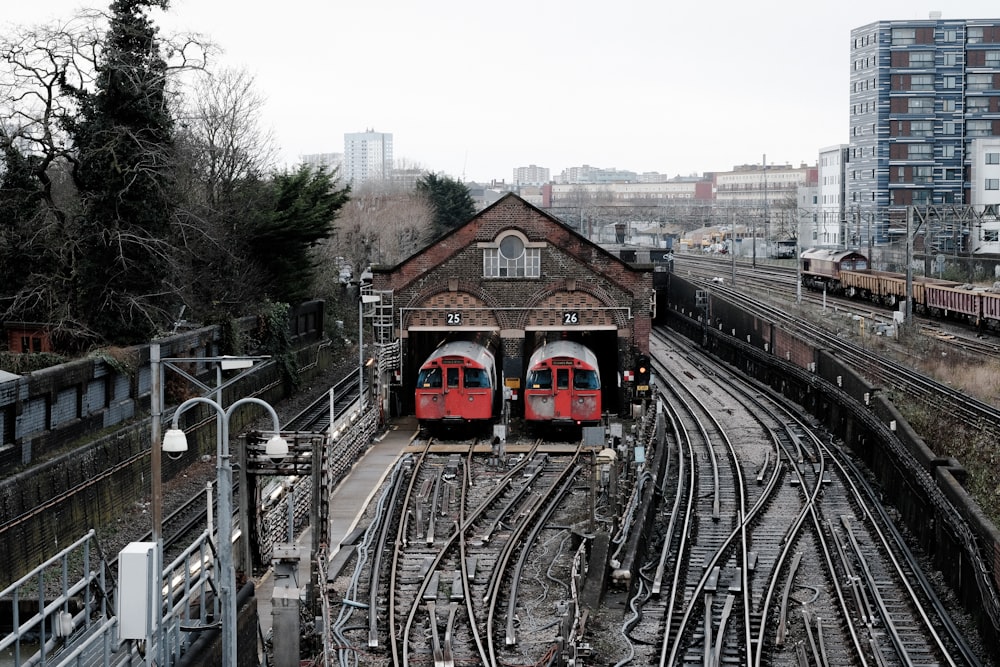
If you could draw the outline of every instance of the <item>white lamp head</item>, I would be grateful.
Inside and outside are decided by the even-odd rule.
[[[162,450],[170,457],[174,459],[180,458],[181,455],[188,450],[188,446],[185,433],[182,429],[177,428],[173,428],[166,431],[163,437]]]
[[[265,446],[265,454],[273,463],[278,463],[289,453],[289,447],[287,441],[278,434],[274,434],[267,442]]]

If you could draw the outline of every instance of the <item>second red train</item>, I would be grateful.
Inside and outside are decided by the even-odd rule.
[[[531,355],[524,387],[525,421],[536,424],[543,423],[555,425],[592,425],[600,423],[602,415],[601,386],[600,374],[596,355],[584,345],[571,341],[561,340],[544,344]]]

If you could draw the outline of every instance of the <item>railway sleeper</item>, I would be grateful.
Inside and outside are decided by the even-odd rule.
[[[712,570],[706,582],[703,590],[706,592],[714,592],[717,590],[720,573],[720,567],[716,565]]]
[[[450,600],[457,602],[465,599],[465,589],[461,571],[456,570],[452,579]]]
[[[734,594],[739,593],[742,589],[742,572],[741,568],[736,568],[734,577],[730,584],[728,589],[729,593]]]
[[[430,600],[436,600],[438,597],[438,592],[440,577],[440,573],[436,571],[431,574],[427,587],[425,589],[422,597],[425,601]]]

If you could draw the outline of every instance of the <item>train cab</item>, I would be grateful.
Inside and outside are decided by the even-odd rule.
[[[576,424],[580,425],[597,424],[601,419],[601,384],[596,355],[586,347],[578,343],[569,341],[558,341],[544,344],[530,356],[524,389],[525,419],[529,422],[548,422],[554,424]]]
[[[840,271],[868,271],[868,261],[864,254],[848,250],[810,249],[801,253],[800,260],[803,286],[816,289],[839,290],[841,281]]]
[[[415,392],[416,417],[421,425],[441,424],[486,423],[493,419],[495,412],[496,369],[494,355],[488,348],[473,342],[458,341],[446,343],[438,347],[423,363],[417,376]]]

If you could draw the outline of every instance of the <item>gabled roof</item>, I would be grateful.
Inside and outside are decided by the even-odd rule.
[[[442,260],[447,260],[461,252],[473,242],[466,237],[470,236],[468,228],[478,223],[496,209],[514,204],[524,209],[527,213],[545,218],[562,233],[575,237],[579,243],[590,248],[594,253],[598,253],[630,270],[635,270],[634,266],[622,260],[617,256],[573,229],[551,214],[533,205],[514,193],[507,193],[495,202],[478,212],[464,223],[432,241],[426,246],[392,267],[373,267],[373,273],[390,275],[401,271],[406,265],[420,261],[421,257],[434,250],[439,253],[442,247],[448,249],[448,253]]]

